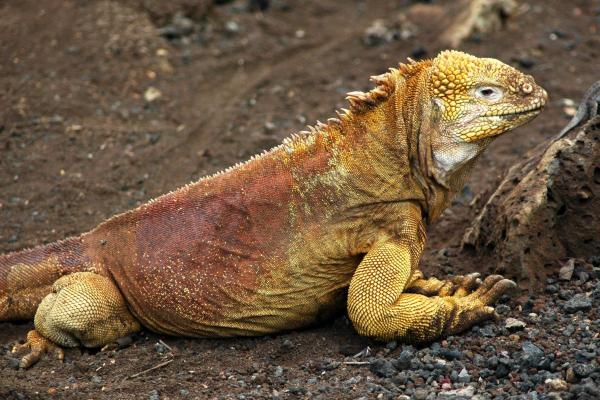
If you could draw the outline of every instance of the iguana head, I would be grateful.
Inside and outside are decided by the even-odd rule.
[[[539,114],[547,99],[547,92],[535,83],[532,77],[524,74],[512,67],[494,59],[486,58],[479,58],[457,51],[446,51],[439,54],[432,62],[428,79],[429,90],[436,130],[431,139],[433,154],[438,176],[444,181],[467,162],[477,156],[496,136],[513,129],[529,121]]]
[[[447,134],[452,135],[457,141],[472,142],[496,136],[524,124],[539,114],[547,99],[546,91],[535,83],[533,78],[497,60],[488,58],[479,58],[457,51],[444,51],[433,60],[429,84],[433,97],[434,107],[438,108],[440,128]]]

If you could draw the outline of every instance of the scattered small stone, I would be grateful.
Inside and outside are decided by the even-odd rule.
[[[102,378],[97,375],[93,375],[90,379],[91,382],[97,384],[101,384],[103,382]]]
[[[230,20],[225,23],[225,30],[230,33],[237,33],[240,31],[240,27],[238,23],[236,21]]]
[[[156,352],[160,354],[164,354],[168,350],[165,345],[160,342],[156,342],[154,346]]]
[[[539,367],[543,359],[545,354],[543,350],[529,341],[525,341],[522,346],[523,353],[521,357],[521,364],[527,367]]]
[[[479,328],[479,334],[480,332],[482,336],[487,337],[495,337],[497,336],[495,327],[492,325],[486,325]]]
[[[566,300],[570,299],[573,295],[573,291],[572,290],[564,289],[560,289],[558,293],[558,297],[562,300]]]
[[[572,367],[573,371],[577,377],[581,378],[585,378],[589,376],[594,372],[595,368],[593,365],[587,364],[577,364]]]
[[[575,263],[575,259],[571,258],[560,268],[559,273],[559,279],[565,281],[567,281],[571,280],[573,274]]]
[[[158,99],[162,96],[162,92],[158,89],[154,87],[150,86],[152,87],[147,88],[144,93],[144,99],[149,103],[150,103]]]
[[[509,313],[510,313],[511,309],[508,305],[504,304],[500,304],[495,307],[495,311],[500,315],[505,315]]]
[[[545,384],[551,389],[557,391],[565,391],[568,389],[568,385],[566,381],[563,380],[558,378],[553,378],[555,379],[546,379]]]
[[[545,289],[546,293],[553,294],[558,292],[558,287],[556,285],[550,284],[548,285],[547,285]]]
[[[438,399],[471,399],[475,394],[475,388],[472,386],[467,386],[467,387],[460,389],[444,391],[438,393]]]
[[[377,359],[370,364],[370,370],[377,375],[381,377],[390,378],[395,374],[396,370],[391,362],[385,359]]]
[[[415,400],[426,400],[429,394],[429,391],[423,388],[417,388],[416,390],[415,388],[414,396],[413,394]]]
[[[264,128],[266,132],[273,132],[276,128],[276,124],[270,121],[266,121],[264,125]]]
[[[414,349],[411,347],[405,346],[404,348],[397,359],[393,361],[394,366],[399,370],[405,370],[409,368],[412,360],[414,356]]]
[[[285,339],[283,342],[281,347],[283,351],[289,351],[294,348],[294,345],[292,341],[288,339]]]
[[[503,378],[507,376],[510,372],[512,368],[511,367],[512,362],[508,359],[500,359],[498,364],[494,373],[497,378]]]
[[[461,353],[459,350],[452,348],[441,348],[437,351],[437,355],[444,358],[448,360],[453,360],[460,359],[461,357]]]
[[[505,328],[509,330],[510,332],[514,332],[522,330],[526,327],[526,323],[517,319],[510,317],[506,319],[505,324]]]
[[[380,19],[377,19],[366,29],[362,39],[364,44],[368,46],[375,46],[393,41],[396,35],[394,31],[386,26],[384,21]]]
[[[161,137],[161,133],[157,132],[150,132],[146,134],[146,137],[147,141],[151,144],[155,144],[159,141]]]
[[[416,60],[421,60],[427,57],[428,53],[428,52],[427,48],[421,45],[418,45],[411,50],[411,58],[415,59]]]
[[[467,370],[464,368],[463,368],[458,375],[458,382],[467,383],[471,381],[471,377]]]
[[[176,14],[173,18],[172,23],[163,27],[158,29],[158,34],[169,40],[178,39],[182,38],[189,35],[193,33],[194,27],[194,22],[190,19],[181,14]]]
[[[564,114],[569,117],[573,117],[576,113],[577,107],[576,103],[571,99],[568,98],[564,98],[561,100],[561,104]]]
[[[567,313],[574,313],[581,310],[587,310],[592,307],[592,303],[591,299],[584,294],[577,294],[571,298],[571,299],[564,303],[563,307]]]
[[[16,358],[10,357],[8,359],[8,364],[10,368],[15,370],[19,370],[20,362],[20,360]]]
[[[533,58],[527,57],[519,57],[514,60],[517,62],[519,66],[526,69],[530,69],[534,67],[535,66],[537,62]]]
[[[148,400],[160,400],[160,396],[157,390],[153,390],[149,392]]]
[[[282,376],[284,371],[282,367],[277,365],[274,371],[273,376],[277,378]]]
[[[562,332],[563,336],[569,337],[576,331],[576,327],[573,325],[567,325]]]

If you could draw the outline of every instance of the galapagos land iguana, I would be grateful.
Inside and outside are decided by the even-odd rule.
[[[35,330],[28,332],[20,367],[28,367],[53,348],[62,359],[62,347],[105,345],[144,327],[164,334],[193,337],[215,337],[259,335],[304,327],[345,309],[359,334],[381,339],[421,342],[460,332],[494,315],[493,303],[515,283],[495,274],[481,281],[476,273],[444,280],[423,277],[418,262],[425,243],[425,226],[437,218],[461,189],[480,154],[497,136],[533,119],[544,106],[548,94],[530,77],[495,59],[479,58],[456,51],[444,51],[432,60],[411,61],[372,79],[377,86],[369,92],[349,92],[350,110],[341,110],[338,117],[285,140],[283,144],[252,159],[164,195],[130,211],[108,219],[89,232],[58,242],[0,256],[0,321],[34,319]]]

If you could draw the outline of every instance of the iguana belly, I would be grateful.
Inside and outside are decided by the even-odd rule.
[[[157,332],[188,336],[252,336],[305,327],[343,311],[346,303],[346,289],[352,273],[340,274],[339,265],[336,265],[335,274],[322,274],[305,268],[306,276],[290,273],[286,278],[282,271],[291,269],[287,267],[276,269],[277,274],[269,273],[273,269],[261,267],[255,268],[249,265],[236,264],[223,268],[217,273],[209,267],[199,265],[192,269],[179,270],[177,265],[170,266],[168,278],[148,267],[143,274],[136,274],[136,282],[129,281],[122,289],[131,311],[142,324]],[[349,264],[347,271],[353,269]]]

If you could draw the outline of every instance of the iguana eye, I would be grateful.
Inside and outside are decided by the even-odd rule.
[[[489,101],[497,101],[503,97],[503,92],[499,88],[488,86],[484,86],[476,89],[475,92],[475,96]]]

